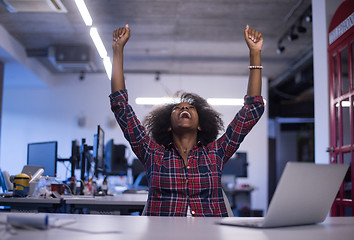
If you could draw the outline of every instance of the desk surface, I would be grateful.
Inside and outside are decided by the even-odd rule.
[[[119,194],[121,195],[109,196],[84,196],[74,195],[70,196],[64,195],[60,198],[56,198],[48,199],[41,198],[23,197],[24,198],[16,197],[5,197],[7,198],[0,197],[0,204],[23,203],[23,204],[27,203],[50,204],[57,204],[61,203],[61,200],[64,200],[66,204],[79,204],[112,205],[117,205],[115,204],[124,205],[144,205],[147,200],[147,194]]]
[[[63,196],[63,198],[66,204],[75,204],[96,205],[133,205],[144,206],[147,200],[148,195],[146,194],[119,194],[121,195],[109,196],[97,196],[93,197],[81,196]]]
[[[64,195],[60,198],[48,199],[27,197],[25,198],[0,198],[0,206],[11,206],[11,211],[35,212],[78,213],[91,213],[95,214],[99,213],[112,214],[130,214],[130,211],[143,210],[147,200],[148,196],[147,194],[120,194],[113,196],[77,196],[79,195],[68,196]]]
[[[232,240],[239,239],[270,240],[285,239],[290,240],[295,239],[308,240],[327,240],[331,239],[352,240],[354,235],[354,217],[331,218],[327,218],[325,222],[320,224],[303,226],[271,229],[256,229],[227,226],[216,224],[221,218],[195,218],[173,217],[119,216],[105,215],[50,214],[50,219],[71,219],[73,222],[60,228],[51,228],[47,230],[41,230],[33,231],[16,229],[16,234],[6,233],[7,240],[40,239],[50,239],[54,240],[71,239],[126,239],[135,240],[152,239],[157,240],[174,239],[178,240],[199,239],[214,239]],[[6,221],[6,215],[15,213],[8,213],[4,214],[0,214],[0,221]],[[4,235],[5,226],[0,224],[0,232]]]
[[[61,202],[61,198],[57,198],[47,199],[41,198],[23,197],[0,197],[0,205],[3,204],[10,203],[8,204],[15,203],[28,203],[45,204],[60,204]]]

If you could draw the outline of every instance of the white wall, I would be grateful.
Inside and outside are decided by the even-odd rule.
[[[25,89],[17,88],[8,88],[4,90],[1,145],[1,168],[13,174],[19,173],[26,162],[27,144],[31,142],[58,140],[58,155],[62,158],[70,158],[71,150],[71,140],[85,138],[88,144],[92,146],[93,136],[99,123],[105,131],[105,139],[114,138],[115,143],[126,143],[118,127],[110,127],[109,123],[113,118],[109,104],[110,82],[105,74],[88,75],[84,81],[79,81],[77,75],[55,76],[55,83],[53,87]],[[243,98],[246,91],[248,77],[218,76],[191,76],[161,75],[160,81],[155,81],[155,75],[127,75],[126,79],[130,102],[141,120],[150,111],[152,107],[137,106],[134,101],[136,97],[166,96],[179,90],[184,90],[197,93],[203,97],[234,97]],[[245,140],[240,149],[248,152],[249,160],[249,178],[239,180],[254,185],[257,189],[252,195],[252,207],[258,209],[266,209],[268,161],[267,110],[262,118]],[[218,107],[215,109],[221,113],[226,126],[241,107]],[[87,125],[83,128],[78,126],[77,121],[79,117],[86,117]],[[263,89],[263,96],[267,99],[267,82],[265,78]]]

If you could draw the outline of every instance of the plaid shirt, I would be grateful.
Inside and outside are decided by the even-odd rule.
[[[128,103],[128,95],[126,90],[121,90],[110,95],[111,104],[111,108],[123,132],[125,137],[129,142],[135,154],[144,165],[146,170],[149,187],[149,191],[147,209],[147,215],[168,216],[186,216],[189,205],[193,216],[219,216],[224,217],[228,216],[223,197],[221,183],[221,176],[224,164],[235,152],[244,138],[260,118],[264,110],[263,100],[262,97],[245,97],[245,104],[232,121],[227,128],[225,133],[215,141],[205,145],[198,142],[189,153],[187,166],[185,162],[172,142],[167,148],[152,141],[139,121],[131,107]]]

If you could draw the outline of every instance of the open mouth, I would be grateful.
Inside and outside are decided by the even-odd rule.
[[[192,118],[190,113],[187,111],[182,111],[179,115],[180,120],[182,118],[186,118],[191,119]]]

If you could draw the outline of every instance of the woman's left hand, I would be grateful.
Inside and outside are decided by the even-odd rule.
[[[245,40],[250,51],[256,51],[261,52],[263,44],[263,38],[261,32],[258,31],[254,29],[249,28],[249,25],[247,25],[244,31]]]

